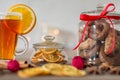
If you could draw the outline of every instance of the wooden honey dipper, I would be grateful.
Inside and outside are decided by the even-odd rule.
[[[26,61],[19,61],[15,60],[11,60],[7,62],[0,62],[0,69],[5,69],[9,70],[13,72],[16,72],[20,69],[22,69],[30,67],[35,67],[37,65],[32,64],[28,64],[28,62]]]

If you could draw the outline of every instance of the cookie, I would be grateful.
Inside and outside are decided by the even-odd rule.
[[[91,49],[96,43],[96,41],[90,38],[88,38],[80,44],[79,49],[82,50],[87,49]]]

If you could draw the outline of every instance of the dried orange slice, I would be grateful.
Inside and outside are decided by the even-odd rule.
[[[63,65],[63,74],[66,76],[78,76],[78,70],[74,67],[70,65]]]
[[[58,50],[55,48],[42,48],[41,51],[46,54],[52,54],[56,52]]]
[[[43,59],[48,62],[57,62],[61,59],[59,55],[55,54],[42,54]]]
[[[63,75],[62,70],[63,69],[62,65],[54,63],[49,63],[44,65],[41,67],[49,71],[50,71],[50,72],[52,75],[61,76]]]
[[[51,70],[49,71],[56,69],[54,68],[61,69],[62,69],[62,65],[61,64],[53,63],[48,63],[46,64],[45,64],[41,67],[43,68]]]
[[[86,71],[82,70],[79,70],[78,74],[81,76],[85,76],[87,74]]]
[[[66,57],[62,54],[62,52],[58,50],[57,49],[56,54],[62,57]]]
[[[64,60],[64,59],[61,55],[60,58],[58,62],[63,62]]]
[[[71,76],[75,77],[80,76],[85,76],[86,74],[87,73],[83,70],[79,70],[76,68],[70,65],[63,65],[55,63],[48,63],[44,65],[43,64],[42,68],[47,70],[51,73],[49,74],[60,76]]]
[[[8,10],[8,12],[16,12],[22,14],[21,26],[18,26],[19,28],[10,28],[11,30],[19,34],[26,34],[31,31],[34,27],[36,23],[36,16],[34,12],[31,8],[24,4],[18,4],[11,6]],[[16,26],[16,27],[17,27],[17,26]]]
[[[31,62],[33,63],[37,63],[45,61],[41,58],[32,57]]]
[[[23,70],[18,71],[18,76],[19,76],[23,78],[28,78],[40,75],[47,75],[51,73],[46,69],[41,67],[35,67],[33,68],[27,68]]]
[[[76,68],[70,65],[63,65],[63,69],[62,72],[63,70],[63,75],[66,76],[85,76],[86,74],[87,73],[83,70],[79,70]]]
[[[37,58],[42,58],[42,54],[44,54],[40,51],[38,52],[33,56]]]

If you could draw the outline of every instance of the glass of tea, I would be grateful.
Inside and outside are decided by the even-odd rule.
[[[17,13],[9,12],[11,13],[0,13],[0,60],[10,60],[15,58],[15,55],[19,55],[22,54],[26,52],[28,48],[28,41],[24,36],[20,35],[13,31],[15,28],[18,32],[20,30],[21,26],[21,22],[22,18],[21,14]],[[22,39],[25,44],[25,49],[21,51],[16,51],[16,47],[18,39],[18,38]]]

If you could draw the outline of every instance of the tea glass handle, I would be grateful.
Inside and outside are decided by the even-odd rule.
[[[18,51],[16,51],[16,55],[21,55],[27,52],[29,45],[28,40],[25,36],[21,35],[17,37],[21,39],[22,39],[25,45],[25,49]]]

